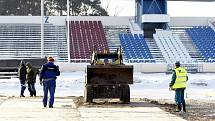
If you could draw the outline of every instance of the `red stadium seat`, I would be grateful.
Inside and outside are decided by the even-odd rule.
[[[95,47],[96,46],[98,51],[102,53],[105,48],[108,49],[108,46],[104,31],[103,26],[101,21],[70,21],[70,52],[71,59],[82,59],[84,60],[77,60],[73,62],[90,62],[85,60],[84,59],[90,59],[93,47]]]

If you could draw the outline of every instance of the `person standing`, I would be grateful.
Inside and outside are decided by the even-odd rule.
[[[22,61],[21,60],[20,65],[18,69],[18,75],[20,82],[21,86],[21,90],[20,97],[25,97],[24,94],[25,88],[26,90],[26,84],[25,86],[26,82],[26,73],[27,75],[26,67],[24,61]]]
[[[188,81],[188,77],[187,72],[185,68],[180,67],[180,62],[176,62],[175,65],[175,69],[173,70],[173,74],[171,84],[170,82],[169,87],[173,90],[175,90],[175,99],[177,106],[178,110],[175,111],[178,112],[182,111],[182,108],[185,113],[186,111],[186,106],[184,96],[184,92],[186,88],[187,84],[185,83]]]
[[[58,66],[54,64],[54,59],[53,57],[49,57],[47,58],[48,62],[42,66],[40,73],[40,84],[43,85],[43,89],[44,93],[43,98],[43,106],[46,107],[47,105],[48,96],[48,92],[50,93],[49,104],[49,108],[53,108],[54,101],[54,97],[56,85],[56,80],[58,75],[59,77],[60,73],[59,68]]]
[[[37,70],[33,67],[32,66],[30,62],[27,62],[26,65],[27,69],[27,73],[26,77],[27,79],[28,89],[30,93],[31,98],[32,96],[36,96],[36,91],[35,87],[37,72]]]

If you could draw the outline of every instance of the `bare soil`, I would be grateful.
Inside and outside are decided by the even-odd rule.
[[[129,107],[133,108],[136,107],[153,106],[158,107],[165,111],[170,113],[181,117],[189,121],[215,121],[215,100],[194,100],[190,99],[186,101],[187,105],[186,107],[188,112],[184,113],[175,112],[176,108],[176,105],[174,104],[174,100],[165,100],[163,99],[155,100],[144,98],[132,98],[130,104],[124,104],[117,100],[96,100],[92,103],[84,103],[83,99],[85,98],[81,97],[73,97],[75,103],[77,107],[105,107],[107,106],[111,108],[112,107]]]
[[[171,113],[172,114],[179,116],[189,121],[215,121],[215,101],[213,100],[196,100],[190,99],[186,101],[186,107],[187,111],[188,112],[184,113],[175,112],[176,108],[176,106],[172,100],[157,100],[143,99],[143,100],[160,106],[160,108],[166,111]]]

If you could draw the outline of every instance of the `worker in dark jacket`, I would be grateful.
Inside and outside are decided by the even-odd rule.
[[[26,73],[27,75],[26,67],[24,61],[22,61],[21,60],[20,65],[18,69],[18,75],[20,82],[21,86],[21,90],[20,97],[25,97],[24,94],[25,88],[26,90],[26,84],[25,86],[26,82]]]
[[[175,99],[177,106],[178,110],[175,111],[178,112],[182,111],[182,107],[183,107],[183,111],[186,112],[186,106],[184,96],[184,92],[186,88],[187,84],[186,83],[188,79],[188,77],[187,72],[185,68],[180,67],[180,62],[176,62],[175,65],[175,69],[173,70],[173,74],[171,83],[169,85],[172,90],[175,90]]]
[[[35,87],[37,72],[37,70],[33,67],[32,66],[30,62],[28,62],[27,64],[26,62],[27,71],[27,75],[26,75],[28,87],[29,93],[30,91],[30,93],[31,98],[32,96],[36,96],[36,91]]]
[[[59,67],[52,62],[54,62],[54,58],[50,57],[46,58],[48,59],[48,63],[44,64],[41,69],[40,74],[40,82],[41,86],[43,83],[43,89],[44,93],[43,100],[43,106],[45,107],[47,106],[48,94],[48,90],[50,94],[49,103],[49,108],[53,108],[54,100],[54,95],[56,86],[56,82],[57,76],[61,75],[60,74]]]

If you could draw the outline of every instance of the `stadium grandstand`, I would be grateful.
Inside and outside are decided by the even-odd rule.
[[[46,18],[41,26],[41,16],[0,16],[0,51],[1,59],[10,59],[17,58],[21,59],[26,58],[36,58],[41,57],[41,51],[43,51],[44,56],[54,56],[61,65],[73,65],[68,67],[76,68],[78,64],[83,71],[85,65],[90,62],[91,54],[94,47],[100,52],[106,49],[111,52],[115,51],[116,48],[122,47],[123,51],[123,58],[125,63],[132,64],[135,66],[135,70],[145,72],[167,72],[171,70],[173,65],[176,61],[179,61],[192,72],[214,72],[215,62],[215,18],[211,17],[170,17],[167,13],[167,0],[136,0],[136,15],[131,17],[109,16],[45,16]],[[41,42],[41,27],[44,27],[43,40]]]

